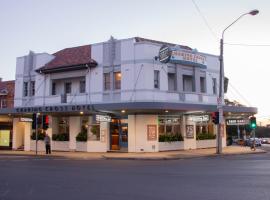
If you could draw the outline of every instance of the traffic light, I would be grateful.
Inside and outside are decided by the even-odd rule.
[[[43,115],[42,118],[42,127],[44,130],[48,129],[49,125],[49,116],[47,115]]]
[[[33,113],[32,116],[32,129],[36,129],[36,121],[37,123],[36,117],[37,117],[36,113]]]
[[[212,122],[215,124],[219,124],[219,112],[214,112],[211,114],[212,118]]]
[[[249,125],[250,123],[250,128],[253,129],[255,129],[257,126],[256,119],[257,118],[253,116],[249,118],[249,123],[250,121]]]

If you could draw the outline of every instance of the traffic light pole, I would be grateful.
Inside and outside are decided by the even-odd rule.
[[[36,146],[35,150],[36,149],[35,155],[36,154],[37,155],[38,141],[38,132],[37,134],[38,128],[38,114],[36,114],[36,120],[35,118],[36,122],[35,132]]]

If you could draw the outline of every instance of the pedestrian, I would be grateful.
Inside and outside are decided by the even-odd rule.
[[[51,154],[51,140],[50,136],[46,133],[44,140],[45,144],[46,152],[46,154]]]

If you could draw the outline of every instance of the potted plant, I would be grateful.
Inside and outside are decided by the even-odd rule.
[[[97,140],[99,140],[100,136],[100,130],[99,125],[92,125],[91,130],[92,134],[96,136]]]

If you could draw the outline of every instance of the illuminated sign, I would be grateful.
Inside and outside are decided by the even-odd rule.
[[[209,121],[209,116],[207,115],[201,115],[197,116],[193,115],[195,116],[190,116],[189,115],[188,120],[196,122],[205,122]]]
[[[23,122],[30,122],[34,121],[30,118],[20,118],[20,120],[18,121]]]
[[[96,121],[101,122],[111,122],[111,117],[106,115],[96,115]]]
[[[226,124],[229,125],[244,125],[249,124],[249,120],[247,119],[228,119],[227,121],[226,119]]]
[[[206,68],[207,65],[206,60],[206,56],[199,53],[195,51],[193,51],[182,49],[179,47],[169,47],[164,45],[164,46],[161,47],[159,51],[159,61],[163,63],[168,63],[168,62],[172,63],[195,66],[203,68]]]

